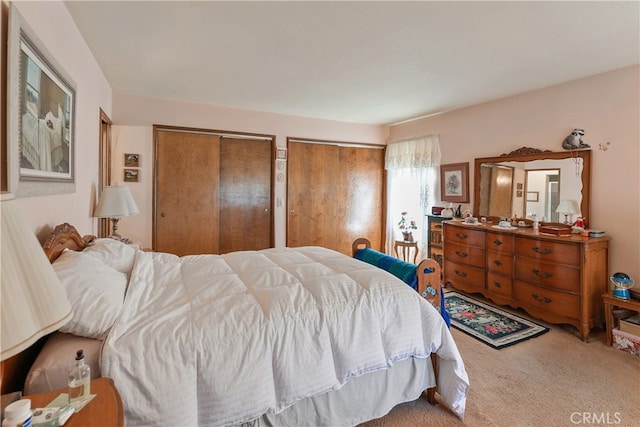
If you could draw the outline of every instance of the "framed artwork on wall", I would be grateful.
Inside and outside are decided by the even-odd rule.
[[[526,194],[526,201],[531,202],[538,202],[539,200],[539,192],[537,191],[528,191]]]
[[[124,182],[139,182],[139,170],[137,169],[124,169]]]
[[[129,153],[125,153],[124,156],[124,166],[127,167],[136,167],[136,168],[140,166],[140,156],[139,154]]]
[[[441,200],[456,203],[469,203],[469,162],[464,163],[459,163],[443,165],[440,166],[440,174]]]
[[[8,163],[8,178],[9,190],[20,196],[31,196],[75,192],[75,113],[76,85],[45,47],[21,16],[13,3],[10,10],[8,45],[8,139],[7,153]]]

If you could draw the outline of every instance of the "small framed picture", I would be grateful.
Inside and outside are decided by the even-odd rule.
[[[276,151],[276,159],[279,160],[286,160],[287,156],[287,152],[285,148],[277,148]]]
[[[522,190],[523,188],[523,183],[517,183],[517,190]],[[521,194],[520,196],[522,196]]]
[[[537,191],[528,191],[526,194],[526,201],[531,202],[538,202],[539,200],[539,192]]]
[[[441,165],[440,168],[440,172],[441,200],[444,201],[464,203],[469,203],[469,184],[468,173],[469,162],[465,163],[461,163]]]
[[[125,153],[124,156],[124,166],[127,167],[139,167],[140,165],[140,156],[139,154],[131,153]]]
[[[124,182],[139,182],[139,170],[135,169],[124,169]]]
[[[516,196],[519,197],[523,197],[523,191],[521,190],[517,190],[517,192]]]

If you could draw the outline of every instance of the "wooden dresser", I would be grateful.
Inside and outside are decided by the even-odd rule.
[[[445,221],[444,226],[444,283],[466,292],[477,292],[498,304],[522,308],[534,317],[556,324],[571,324],[577,328],[583,340],[587,340],[592,327],[603,324],[604,318],[601,297],[608,289],[608,251],[609,237],[597,238],[582,237],[578,235],[560,236],[541,234],[530,228],[520,228],[513,230],[496,229],[490,225],[468,225],[455,221]]]

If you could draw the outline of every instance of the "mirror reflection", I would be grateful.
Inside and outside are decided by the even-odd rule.
[[[477,217],[514,217],[532,219],[534,214],[540,221],[551,222],[561,222],[560,214],[556,211],[561,201],[566,199],[575,201],[579,207],[583,205],[583,181],[588,182],[589,172],[583,177],[584,160],[588,155],[572,156],[570,152],[561,158],[547,158],[551,157],[560,157],[558,153],[542,153],[538,155],[521,156],[522,160],[515,156],[506,156],[503,162],[501,157],[481,159],[476,159],[476,173],[474,210]],[[588,215],[588,199],[581,212],[574,217]]]

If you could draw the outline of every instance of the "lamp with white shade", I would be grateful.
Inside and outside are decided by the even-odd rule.
[[[565,216],[564,224],[572,224],[573,217],[569,220],[568,216],[580,213],[580,209],[577,202],[575,200],[567,199],[562,199],[555,212],[558,213],[564,214]]]
[[[3,361],[25,350],[41,338],[58,329],[72,318],[72,310],[65,291],[34,233],[28,226],[13,194],[9,193],[2,193],[0,201],[0,258],[1,270],[0,275],[1,347],[0,360]]]
[[[94,212],[94,217],[105,218],[109,218],[112,222],[113,228],[111,237],[120,238],[118,231],[118,222],[121,217],[139,214],[139,210],[127,186],[122,186],[117,183],[115,185],[104,187],[99,201]]]

